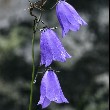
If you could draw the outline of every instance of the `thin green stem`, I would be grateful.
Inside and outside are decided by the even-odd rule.
[[[32,106],[33,94],[33,87],[34,85],[33,84],[35,71],[35,67],[34,56],[34,49],[35,35],[35,31],[34,29],[32,40],[32,74],[31,87],[30,99],[29,110],[32,110]],[[34,27],[33,27],[35,30],[35,19],[34,22]]]
[[[33,91],[34,85],[33,81],[34,83],[35,73],[35,58],[34,51],[35,37],[36,31],[37,29],[42,16],[42,12],[40,16],[38,20],[35,16],[34,22],[33,31],[32,44],[32,74],[31,87],[30,100],[29,106],[29,110],[32,110],[32,106],[33,96]]]

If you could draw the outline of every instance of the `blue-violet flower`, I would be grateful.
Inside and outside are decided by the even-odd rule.
[[[71,57],[66,51],[62,45],[59,39],[58,38],[56,33],[52,30],[48,28],[45,28],[41,33],[40,46],[41,60],[41,65],[43,65],[44,63],[45,67],[49,66],[52,62],[53,60],[56,61],[65,62],[66,60],[66,58],[71,58]]]
[[[63,37],[67,34],[69,30],[76,31],[78,31],[79,30],[81,25],[87,25],[87,23],[82,19],[74,8],[64,0],[59,0],[59,1],[56,7],[56,11],[57,17],[62,29],[62,33]]]
[[[41,104],[43,109],[44,108],[45,108],[49,106],[51,102],[62,103],[69,103],[67,99],[65,97],[61,89],[59,81],[57,77],[57,76],[53,70],[47,70],[42,80],[41,85],[40,91],[41,91],[40,101],[38,103],[39,106]]]

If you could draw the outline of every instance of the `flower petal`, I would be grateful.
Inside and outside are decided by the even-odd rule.
[[[56,8],[57,12],[56,10],[57,14],[57,17],[62,28],[62,33],[64,37],[65,35],[69,30],[70,22],[69,24],[67,17],[66,19],[65,14],[62,13],[62,9],[64,12],[64,9],[62,5],[58,4]]]
[[[50,100],[45,97],[44,101],[42,105],[42,108],[45,108],[49,106],[51,102]]]
[[[54,60],[57,61],[55,60],[63,62],[66,61],[66,58],[71,58],[71,57],[66,51],[62,45],[60,41],[54,31],[50,30],[49,30],[52,36],[51,38],[50,36],[50,41],[52,42],[49,43],[51,47],[51,49],[53,56],[53,60]]]
[[[77,12],[69,3],[65,2],[63,2],[63,4],[67,10],[68,12],[69,13],[73,15],[72,17],[74,17],[74,18],[79,24],[83,25],[87,25],[87,24],[80,16]]]
[[[69,103],[67,99],[65,97],[61,89],[59,81],[56,75],[53,70],[50,70],[46,71],[46,72],[43,78],[42,77],[41,85],[41,89],[40,90],[41,94],[40,101],[39,100],[38,105],[41,104],[43,109],[44,108],[45,108],[50,105],[51,101],[53,101],[57,103]]]
[[[51,51],[51,49],[48,42],[48,32],[43,32],[41,35],[40,43],[41,57],[41,65],[45,64],[46,66],[46,67],[52,63],[52,59],[53,57]]]
[[[59,0],[59,1],[56,7],[56,11],[57,17],[62,29],[62,33],[63,37],[67,34],[69,30],[76,31],[78,31],[79,30],[81,25],[87,25],[87,23],[81,18],[77,12],[71,5],[66,2],[64,1],[66,0]]]
[[[45,64],[46,67],[50,65],[54,59],[55,62],[56,61],[65,62],[66,60],[66,58],[71,58],[71,57],[66,51],[62,45],[56,34],[53,30],[49,29],[45,28],[47,29],[44,29],[44,30],[41,34],[40,46],[41,54],[41,65]]]
[[[53,71],[47,71],[46,75],[47,74],[46,76],[48,77],[46,78],[48,82],[46,82],[46,97],[51,101],[53,101],[57,103],[63,103],[63,102],[67,103],[69,101],[65,100],[67,98],[65,98],[61,89],[59,81],[56,75]]]

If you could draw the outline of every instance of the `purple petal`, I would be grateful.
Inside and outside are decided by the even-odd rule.
[[[48,40],[48,32],[46,33],[47,32],[42,32],[41,35],[40,43],[41,55],[41,65],[45,64],[47,66],[51,64],[52,62],[52,56],[51,49],[48,42],[49,38]]]
[[[50,42],[53,56],[53,60],[57,61],[55,60],[63,62],[66,61],[66,58],[71,58],[71,57],[66,51],[62,45],[60,41],[54,31],[50,30],[49,30],[52,36],[53,37],[50,37],[51,42]]]
[[[41,54],[41,65],[45,64],[46,67],[50,65],[54,59],[54,61],[56,61],[65,62],[66,60],[66,58],[71,58],[71,57],[66,51],[62,45],[56,34],[53,30],[49,29],[45,29],[41,34],[40,46]]]
[[[62,32],[63,36],[69,31],[70,22],[69,24],[67,17],[66,19],[65,14],[62,13],[62,10],[64,10],[64,8],[62,8],[62,4],[59,9],[57,5],[56,10],[57,10],[56,13],[57,11],[57,16],[60,24],[62,28]]]
[[[69,30],[76,31],[78,31],[79,30],[81,25],[87,25],[87,23],[83,20],[72,6],[66,2],[64,1],[66,0],[60,0],[56,7],[56,11],[57,17],[61,26],[62,30],[63,37],[67,34]]]
[[[51,102],[49,99],[45,98],[43,104],[42,103],[42,108],[45,108],[49,106]]]
[[[79,24],[83,25],[87,25],[87,24],[80,16],[77,12],[71,5],[66,2],[63,2],[63,4],[67,10],[69,12],[67,13],[74,15],[71,17],[75,17],[74,18]]]
[[[42,106],[42,108],[46,108],[51,102],[52,101],[56,102],[57,103],[68,103],[68,101],[65,97],[61,89],[59,81],[55,73],[53,72],[55,71],[49,70],[48,72],[47,70],[43,78],[42,77],[41,87],[40,91],[41,89],[41,95],[40,100],[38,104],[38,105],[41,104]]]

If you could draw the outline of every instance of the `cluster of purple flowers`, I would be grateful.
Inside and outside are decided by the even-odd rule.
[[[53,61],[56,61],[65,62],[67,58],[71,58],[71,57],[67,52],[62,45],[62,44],[59,39],[57,34],[50,28],[46,27],[41,33],[40,46],[41,60],[40,65],[45,65],[45,67],[46,67],[50,66]],[[42,106],[42,108],[46,108],[51,102],[52,101],[56,102],[57,103],[68,103],[68,101],[65,97],[61,89],[60,84],[56,75],[54,71],[55,70],[47,70],[45,73],[43,79],[42,77],[41,88],[41,93],[40,102],[39,100],[38,105],[41,104]],[[56,13],[57,17],[62,29],[62,35],[64,38],[69,31],[70,30],[74,31],[78,31],[82,25],[87,25],[87,24],[79,15],[73,7],[64,0],[59,0],[56,6]]]

